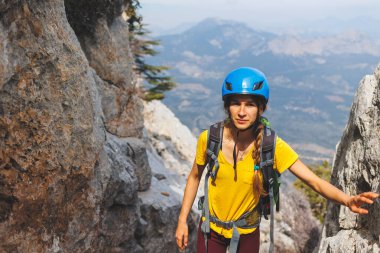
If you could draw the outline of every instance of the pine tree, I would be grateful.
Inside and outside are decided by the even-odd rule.
[[[148,101],[156,99],[160,100],[164,98],[164,92],[172,89],[175,85],[175,83],[170,76],[167,75],[167,71],[170,68],[166,66],[159,66],[151,65],[146,63],[146,57],[156,56],[159,53],[153,48],[161,44],[158,40],[154,40],[148,39],[150,33],[146,28],[142,21],[142,17],[137,13],[137,9],[141,7],[138,0],[132,0],[127,12],[129,27],[131,48],[135,61],[135,70],[146,82],[143,89],[144,99]]]

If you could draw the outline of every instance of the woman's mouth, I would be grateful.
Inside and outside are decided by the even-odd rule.
[[[236,120],[238,124],[244,124],[248,121],[246,120],[238,119]]]

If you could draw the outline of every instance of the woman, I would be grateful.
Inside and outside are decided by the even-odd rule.
[[[198,231],[197,253],[225,253],[232,240],[234,229],[227,226],[223,226],[223,222],[237,221],[244,215],[256,214],[260,198],[268,194],[263,187],[263,178],[260,166],[260,149],[264,125],[261,121],[261,117],[265,110],[269,97],[269,88],[264,74],[257,69],[249,68],[238,68],[227,75],[223,84],[222,93],[225,111],[228,116],[223,125],[221,148],[217,156],[219,167],[217,174],[217,179],[206,183],[208,187],[208,206],[210,216],[215,217],[210,223],[211,232],[204,237],[202,223],[205,223],[205,217],[202,217]],[[354,196],[349,196],[327,182],[319,178],[298,159],[298,155],[281,138],[277,137],[275,143],[274,167],[280,174],[288,169],[295,175],[317,192],[328,199],[349,207],[351,211],[361,214],[365,214],[369,212],[360,206],[365,203],[370,204],[380,195],[370,192]],[[176,236],[177,243],[180,250],[188,246],[188,229],[186,221],[194,201],[201,177],[206,164],[207,130],[202,132],[198,140],[196,156],[192,169],[188,177],[177,227]],[[241,253],[248,252],[259,252],[260,235],[258,225],[249,227],[237,227],[236,229],[240,236],[237,252]]]

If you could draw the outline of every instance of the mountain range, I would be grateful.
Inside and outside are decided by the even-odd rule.
[[[265,114],[269,119],[279,135],[291,144],[306,160],[331,160],[337,143],[348,118],[348,114],[356,88],[364,75],[372,73],[380,57],[379,42],[361,32],[351,31],[337,34],[321,35],[278,34],[254,29],[241,22],[209,18],[180,33],[155,37],[161,42],[158,56],[148,59],[149,63],[170,66],[169,74],[177,81],[177,87],[167,93],[163,102],[197,135],[213,122],[223,119],[224,115],[221,99],[221,84],[225,75],[233,69],[242,66],[251,66],[259,69],[266,74],[270,84],[271,92],[268,110]]]

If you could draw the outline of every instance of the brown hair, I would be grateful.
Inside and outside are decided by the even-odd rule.
[[[260,166],[261,158],[261,149],[263,130],[264,126],[263,123],[259,122],[258,126],[254,129],[255,140],[254,141],[254,149],[252,153],[252,156],[254,160],[255,164],[255,166]],[[262,183],[259,176],[260,171],[258,170],[254,170],[254,177],[253,182],[254,192],[256,196],[266,195],[267,194],[265,191]],[[261,115],[257,116],[260,117]]]

